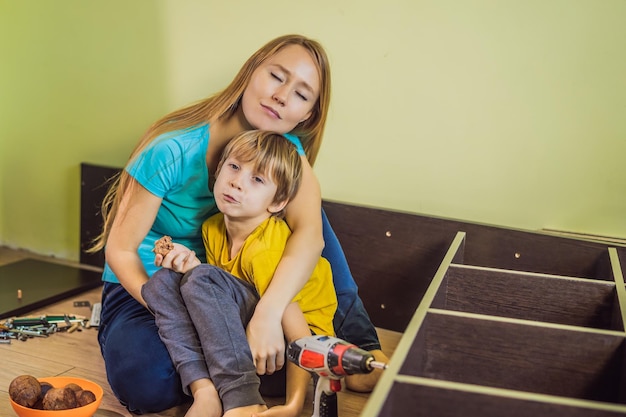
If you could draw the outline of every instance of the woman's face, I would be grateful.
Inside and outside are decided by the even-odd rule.
[[[320,79],[315,62],[307,50],[301,46],[292,44],[284,47],[258,67],[252,74],[249,83],[244,92],[241,105],[245,118],[252,128],[280,133],[287,133],[294,129],[297,124],[309,118],[319,96],[320,86]]]

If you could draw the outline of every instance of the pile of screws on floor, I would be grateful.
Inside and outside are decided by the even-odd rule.
[[[90,326],[88,318],[81,316],[63,314],[65,315],[48,315],[33,317],[16,317],[7,319],[3,322],[0,322],[0,344],[10,344],[12,340],[26,341],[36,337],[45,338],[57,332],[66,332],[71,333],[75,331],[82,331],[82,328],[89,328]]]

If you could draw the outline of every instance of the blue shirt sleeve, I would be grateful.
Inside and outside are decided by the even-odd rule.
[[[296,146],[299,155],[304,156],[306,156],[306,154],[301,143],[300,139],[296,136],[292,134],[288,133],[286,133],[282,135],[286,138]]]

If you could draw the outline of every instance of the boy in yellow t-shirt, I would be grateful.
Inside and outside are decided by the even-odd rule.
[[[160,336],[167,347],[181,379],[183,389],[194,396],[194,401],[186,416],[205,415],[210,410],[209,415],[248,416],[268,410],[259,392],[260,382],[246,337],[246,327],[257,303],[269,285],[291,232],[280,216],[283,209],[298,190],[302,174],[302,162],[296,146],[282,135],[259,131],[247,131],[231,140],[225,150],[218,168],[213,192],[220,212],[205,221],[202,228],[208,264],[204,264],[184,246],[175,244],[173,250],[179,252],[172,264],[173,269],[162,268],[142,287],[142,295],[155,315]],[[338,305],[329,262],[320,257],[312,276],[285,311],[282,320],[283,330],[288,342],[314,334],[334,335],[332,320]],[[287,363],[286,405],[272,408],[273,415],[298,416],[302,411],[310,374],[291,363]]]

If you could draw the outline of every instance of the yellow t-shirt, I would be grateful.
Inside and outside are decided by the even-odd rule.
[[[272,216],[255,229],[247,239],[239,252],[233,259],[229,259],[229,248],[223,215],[219,213],[204,221],[202,228],[202,233],[208,263],[219,267],[237,277],[254,285],[262,297],[270,283],[291,232],[285,221]],[[293,301],[298,303],[310,328],[315,334],[334,336],[333,319],[337,306],[337,300],[332,278],[331,266],[325,258],[320,257],[312,275],[303,288],[295,297]]]

